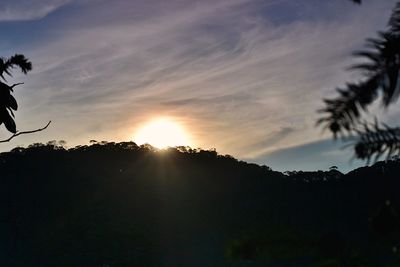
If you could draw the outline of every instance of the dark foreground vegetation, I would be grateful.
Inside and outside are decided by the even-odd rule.
[[[165,151],[157,151],[149,146],[138,146],[133,143],[99,143],[67,149],[55,141],[45,145],[37,144],[0,154],[0,266],[85,266],[280,266],[312,267],[317,266],[400,266],[399,217],[400,161],[396,159],[355,170],[345,175],[333,168],[328,171],[279,173],[267,167],[238,161],[230,156],[219,156],[215,151],[193,150],[189,148],[172,148]]]

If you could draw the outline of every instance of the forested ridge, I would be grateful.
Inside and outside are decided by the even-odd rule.
[[[396,158],[342,174],[334,166],[330,170],[310,172],[294,171],[282,173],[274,171],[268,167],[239,161],[230,156],[219,155],[216,151],[181,147],[158,150],[148,145],[138,146],[132,142],[115,143],[103,142],[66,149],[63,142],[50,142],[46,144],[36,144],[0,154],[0,230],[1,242],[0,256],[1,266],[265,266],[266,262],[273,266],[400,266],[397,253],[399,226],[399,185],[400,161]]]

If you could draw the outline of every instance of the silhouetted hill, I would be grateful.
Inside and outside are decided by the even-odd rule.
[[[397,253],[399,225],[398,207],[400,203],[399,188],[400,161],[377,162],[374,166],[357,169],[345,175],[333,168],[329,171],[279,173],[267,167],[239,161],[229,156],[223,156],[214,151],[198,150],[182,147],[159,151],[149,146],[138,146],[132,142],[116,143],[103,142],[66,149],[54,141],[45,145],[37,144],[0,154],[0,262],[1,266],[232,266],[296,266],[400,266]]]

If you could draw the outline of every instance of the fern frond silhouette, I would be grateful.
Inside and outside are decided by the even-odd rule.
[[[376,38],[367,39],[365,50],[357,51],[352,55],[363,59],[363,63],[358,64],[350,67],[350,69],[360,71],[363,76],[362,80],[356,83],[349,83],[343,88],[337,89],[339,96],[333,99],[325,99],[325,108],[319,110],[327,115],[318,120],[318,124],[322,124],[332,132],[335,139],[340,135],[343,137],[354,133],[358,135],[360,139],[355,148],[355,153],[358,158],[370,160],[373,156],[378,158],[386,153],[390,156],[397,151],[399,153],[400,139],[398,135],[400,128],[392,128],[387,126],[379,127],[377,122],[375,127],[365,127],[366,123],[361,120],[363,113],[367,112],[370,105],[380,98],[384,107],[388,107],[399,99],[400,91],[400,83],[399,79],[400,61],[400,1],[394,9],[388,23],[387,30],[379,32]]]

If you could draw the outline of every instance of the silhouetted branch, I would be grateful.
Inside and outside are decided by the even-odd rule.
[[[15,86],[16,86],[24,84],[24,82],[19,82],[21,83],[17,83],[10,86],[12,90]]]
[[[15,67],[18,67],[25,74],[27,74],[27,72],[32,70],[32,65],[30,61],[23,55],[19,54],[15,54],[15,55],[11,57],[8,59],[0,58],[0,78],[4,80],[6,80],[4,76],[4,74],[11,76],[11,69]]]
[[[354,126],[358,124],[361,114],[361,110],[366,111],[368,106],[377,98],[379,84],[377,76],[372,78],[364,82],[356,84],[347,84],[347,88],[343,89],[337,89],[340,95],[340,96],[334,99],[325,99],[326,108],[319,110],[321,112],[330,114],[329,115],[318,120],[317,124],[326,124],[326,125],[334,135],[335,139],[338,133],[343,133],[344,130],[350,132],[354,130]]]
[[[395,9],[394,9],[391,17],[389,21],[389,25],[391,32],[396,34],[400,34],[400,1],[398,4],[397,2]]]
[[[369,125],[366,123],[363,124],[363,130],[356,130],[360,137],[360,140],[356,143],[354,148],[356,156],[361,159],[365,159],[369,162],[374,155],[375,157],[374,161],[377,161],[380,156],[387,154],[387,158],[389,158],[395,154],[400,152],[400,128],[392,128],[384,124],[383,127],[379,127],[377,120],[374,125]]]
[[[388,156],[397,151],[400,152],[400,129],[385,126],[384,128],[379,127],[377,122],[372,127],[362,122],[361,118],[364,112],[368,111],[368,107],[379,97],[384,107],[387,107],[394,103],[400,96],[400,1],[394,9],[388,23],[388,27],[386,31],[378,32],[378,37],[367,39],[366,44],[367,49],[353,53],[353,56],[362,58],[363,62],[359,64],[351,66],[351,69],[360,71],[363,76],[361,81],[354,83],[347,83],[345,87],[337,89],[339,96],[332,99],[325,99],[325,108],[319,110],[325,115],[318,120],[317,124],[322,124],[332,132],[335,139],[339,134],[343,137],[356,133],[360,137],[360,141],[354,145],[357,158],[369,160],[375,155],[376,159],[388,152]],[[356,3],[361,3],[361,1],[353,1]],[[360,125],[364,130],[359,130]]]
[[[0,143],[3,143],[11,141],[12,139],[20,135],[27,134],[29,134],[39,132],[45,130],[51,123],[51,121],[49,121],[46,126],[45,126],[42,128],[35,130],[28,131],[18,132],[14,134],[10,137],[9,138],[4,140],[0,140]]]

